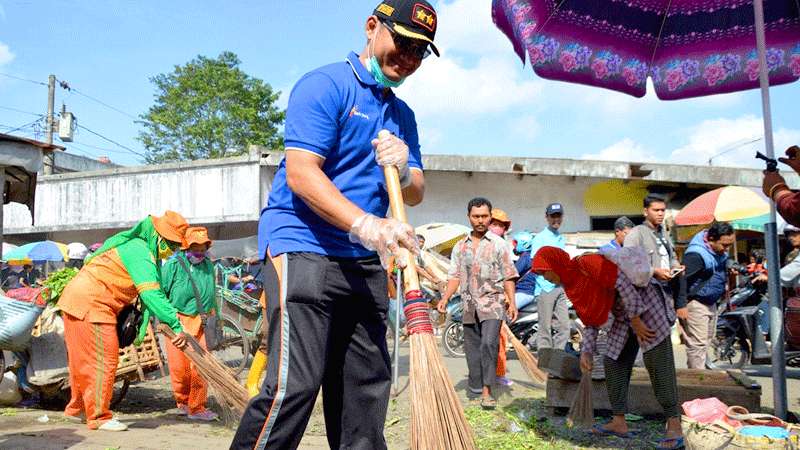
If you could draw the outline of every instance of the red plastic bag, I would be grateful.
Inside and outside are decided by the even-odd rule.
[[[36,304],[38,306],[43,307],[47,304],[43,294],[44,288],[36,288],[24,287],[22,288],[12,289],[5,292],[5,296],[23,302]]]
[[[736,428],[740,428],[741,422],[728,418],[727,414],[728,406],[715,397],[710,398],[696,399],[682,403],[682,409],[687,417],[701,423],[712,423],[715,421],[720,420]]]

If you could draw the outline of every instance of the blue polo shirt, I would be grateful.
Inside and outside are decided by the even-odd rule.
[[[535,256],[536,252],[544,246],[550,246],[565,249],[566,242],[564,236],[558,231],[552,229],[548,226],[534,237],[531,248],[531,254]],[[542,293],[549,293],[557,286],[549,281],[542,276],[538,276],[534,279],[536,284],[535,291],[536,297]]]
[[[285,123],[285,147],[310,152],[324,159],[322,170],[346,198],[365,211],[385,218],[389,204],[382,168],[376,163],[371,142],[381,129],[387,129],[405,141],[409,148],[409,167],[423,170],[416,123],[412,110],[390,90],[384,90],[361,63],[356,53],[351,52],[345,61],[321,67],[304,75],[297,83],[290,94]],[[286,163],[285,158],[278,167],[266,207],[262,210],[259,223],[259,251],[263,257],[268,247],[273,257],[288,252],[308,252],[337,257],[359,258],[375,255],[359,244],[350,243],[347,232],[334,227],[310,209],[303,200],[289,189],[286,179]]]

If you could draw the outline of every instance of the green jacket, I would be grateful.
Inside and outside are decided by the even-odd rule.
[[[170,302],[181,314],[194,316],[200,313],[206,313],[212,310],[217,310],[215,283],[213,264],[207,259],[196,265],[190,263],[187,259],[184,252],[179,252],[165,263],[161,270],[162,278],[162,286]],[[203,311],[198,312],[194,291],[188,275],[180,263],[179,258],[186,264],[200,293]]]

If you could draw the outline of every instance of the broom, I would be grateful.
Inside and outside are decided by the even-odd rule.
[[[505,322],[503,324],[503,330],[506,334],[511,342],[516,354],[522,365],[524,370],[533,381],[540,384],[544,384],[547,379],[547,374],[538,368],[538,361],[529,350],[513,333]]]
[[[592,395],[592,384],[591,371],[585,371],[582,375],[579,385],[568,415],[567,422],[568,426],[572,427],[576,426],[584,428],[588,428],[592,426],[594,419]]]
[[[182,351],[196,368],[199,374],[207,383],[221,407],[222,407],[222,418],[240,418],[245,411],[249,398],[247,390],[241,385],[228,368],[215,359],[213,355],[199,345],[196,339],[190,335],[186,333],[187,345]],[[160,332],[170,339],[176,336],[170,328],[164,324],[158,326]]]
[[[407,330],[410,336],[410,355],[411,437],[410,448],[414,450],[475,450],[475,446],[473,437],[462,408],[446,369],[442,364],[433,334],[433,329],[429,314],[429,306],[422,295],[413,258],[404,249],[407,265],[403,270],[405,297],[404,311],[407,319]],[[384,166],[384,174],[393,217],[402,222],[407,223],[398,170],[395,166]],[[381,130],[379,138],[389,131]]]

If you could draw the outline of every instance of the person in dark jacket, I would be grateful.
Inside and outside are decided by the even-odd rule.
[[[687,364],[689,368],[700,369],[705,368],[706,354],[708,346],[716,331],[717,303],[726,292],[728,276],[727,262],[729,249],[735,241],[735,233],[733,228],[728,222],[715,222],[706,230],[699,231],[691,241],[683,258],[683,264],[686,268],[687,292],[687,316],[682,322],[687,349]]]

